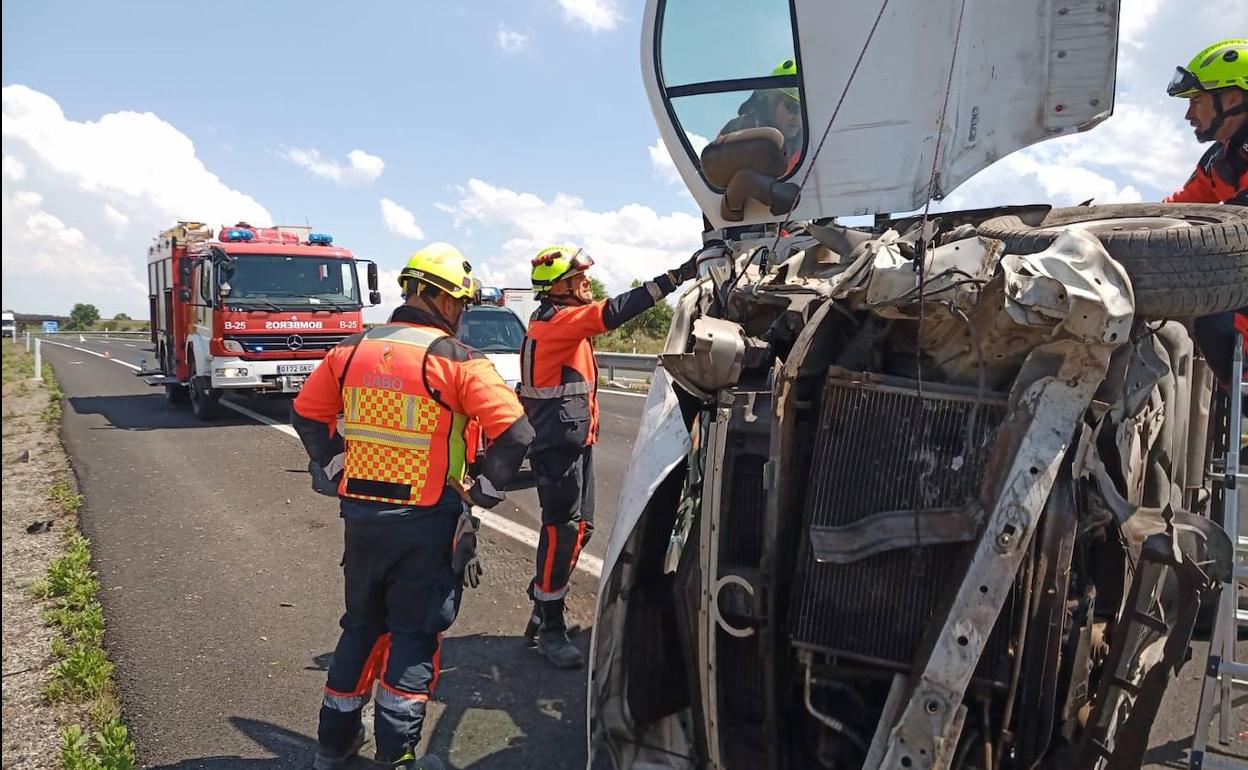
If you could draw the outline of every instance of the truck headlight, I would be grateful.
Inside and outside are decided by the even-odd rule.
[[[243,346],[239,341],[231,339],[227,339],[223,341],[222,346],[225,351],[233,353],[241,353],[245,352]]]
[[[224,367],[215,369],[215,375],[224,378],[231,378],[244,377],[248,376],[248,369],[243,367]]]

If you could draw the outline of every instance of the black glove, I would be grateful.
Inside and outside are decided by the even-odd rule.
[[[341,454],[331,462],[329,470],[314,460],[309,460],[308,469],[312,482],[312,488],[319,494],[336,497],[338,496],[338,484],[342,474],[341,463]]]
[[[452,567],[455,574],[460,577],[465,587],[478,588],[483,570],[477,552],[477,533],[479,529],[479,519],[471,514],[470,510],[466,506],[458,521],[453,541]]]
[[[698,274],[697,267],[699,252],[693,255],[683,264],[668,273],[677,285],[696,278]]]

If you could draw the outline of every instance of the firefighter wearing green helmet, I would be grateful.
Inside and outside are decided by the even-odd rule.
[[[597,367],[591,338],[618,327],[642,313],[696,275],[696,256],[627,292],[605,300],[593,300],[588,270],[595,263],[583,249],[564,244],[542,249],[532,260],[531,280],[541,304],[531,317],[521,349],[520,400],[536,434],[529,454],[542,513],[535,574],[528,591],[534,603],[534,616],[526,633],[531,644],[558,668],[577,668],[584,664],[581,652],[568,640],[564,609],[571,573],[593,530],[594,492],[592,449],[598,438]]]
[[[1196,54],[1186,67],[1178,67],[1167,89],[1168,95],[1189,100],[1186,115],[1198,141],[1215,143],[1201,158],[1195,170],[1182,188],[1166,198],[1165,202],[1192,203],[1217,203],[1248,206],[1248,38],[1220,40]],[[1244,323],[1248,308],[1197,318],[1193,321],[1193,335],[1197,345],[1220,382],[1226,387],[1231,378],[1231,365],[1237,322]]]
[[[1216,142],[1202,157],[1196,169],[1184,186],[1166,199],[1167,202],[1222,203],[1248,205],[1248,38],[1220,40],[1199,52],[1186,67],[1178,67],[1167,89],[1170,96],[1188,99],[1188,108],[1185,116],[1193,128],[1198,142]]]
[[[787,159],[785,174],[791,173],[800,162],[805,137],[800,93],[796,85],[757,89],[738,109],[738,115],[727,123],[717,135],[717,141],[729,134],[740,130],[763,127],[778,129],[784,138],[784,149]],[[782,61],[769,74],[774,77],[797,76],[798,70],[796,59],[789,58]]]

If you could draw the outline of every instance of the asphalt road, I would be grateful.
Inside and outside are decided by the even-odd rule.
[[[77,350],[44,345],[68,401],[62,431],[87,502],[81,512],[83,530],[93,541],[109,624],[107,647],[117,663],[122,700],[137,742],[142,766],[165,768],[304,768],[313,750],[316,712],[341,608],[341,529],[333,502],[309,490],[303,449],[292,435],[228,410],[214,423],[199,423],[186,408],[167,405],[162,390],[148,387],[131,370],[148,354],[139,342],[72,341],[76,347],[110,355],[111,361]],[[555,672],[519,640],[530,609],[524,591],[532,571],[533,547],[487,528],[483,540],[487,582],[466,597],[460,617],[443,645],[443,673],[425,736],[429,746],[458,767],[476,770],[585,767],[585,673]],[[623,473],[643,400],[637,396],[604,396],[603,450],[599,468],[600,526],[609,531]],[[522,488],[494,511],[524,532],[539,521],[535,492]],[[573,620],[589,625],[596,579],[578,569],[571,605]],[[288,401],[246,400],[242,406],[285,424]],[[590,542],[589,554],[602,556],[606,535]]]
[[[161,389],[149,388],[132,373],[150,353],[141,341],[64,341],[82,350],[43,346],[68,399],[62,431],[86,498],[81,525],[93,541],[109,624],[107,646],[117,664],[122,700],[145,768],[306,768],[314,746],[316,708],[341,609],[341,528],[332,502],[308,489],[303,451],[291,434],[229,409],[213,424],[196,421],[187,408],[167,406]],[[467,599],[443,647],[444,670],[425,735],[428,745],[456,768],[478,770],[585,767],[585,675],[554,671],[523,646],[519,636],[529,610],[523,593],[532,570],[532,544],[540,518],[535,492],[524,487],[495,509],[500,518],[483,536],[487,581]],[[606,394],[595,465],[598,478],[598,535],[587,548],[590,556],[603,556],[643,401],[638,396]],[[1205,645],[1199,643],[1156,721],[1147,767],[1184,768],[1183,751],[1190,741]],[[577,572],[571,607],[574,620],[589,624],[595,583],[592,557]],[[248,399],[236,404],[269,422],[287,423],[288,401]],[[1242,697],[1236,710],[1236,754],[1247,755],[1243,736],[1248,729]]]

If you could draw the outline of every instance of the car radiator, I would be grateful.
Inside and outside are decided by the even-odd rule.
[[[804,511],[804,525],[788,622],[792,643],[838,657],[846,656],[901,669],[910,667],[946,591],[962,579],[966,542],[920,545],[910,544],[845,563],[817,562],[810,538],[811,528],[842,527],[883,512],[966,509],[975,502],[995,434],[1006,412],[1005,400],[995,393],[980,398],[975,390],[923,383],[921,396],[916,382],[897,378],[832,371],[824,385]],[[1005,634],[996,633],[995,651],[999,652]]]

